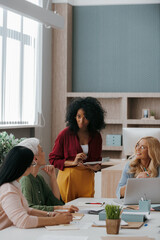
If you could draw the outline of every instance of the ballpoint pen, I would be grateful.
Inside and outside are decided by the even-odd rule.
[[[101,203],[102,202],[94,202],[96,203],[92,202],[88,202],[84,204],[94,204],[102,206],[106,203],[105,202]]]
[[[84,204],[95,204],[102,205],[102,203],[98,202],[93,203],[95,202],[90,203],[92,202],[88,202]]]
[[[144,170],[146,173],[148,177],[149,175],[147,172],[146,168],[144,166]]]

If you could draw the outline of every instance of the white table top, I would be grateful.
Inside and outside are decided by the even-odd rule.
[[[49,231],[44,228],[30,229],[19,229],[15,227],[10,227],[1,231],[0,232],[0,239],[3,240],[37,240],[41,240],[43,237],[43,240],[51,240],[56,236],[61,236],[60,240],[61,239],[63,239],[62,236],[87,236],[89,240],[101,240],[102,235],[103,236],[107,236],[106,229],[105,227],[90,227],[87,229],[74,230],[56,231]],[[139,229],[120,229],[119,235],[115,235],[120,237],[125,236],[146,236],[151,237],[156,239],[154,240],[159,240],[160,238],[160,213],[158,212],[151,212],[151,219],[147,221],[148,226],[143,226]],[[79,198],[67,204],[72,204],[76,205],[80,202],[95,202],[99,201],[107,203],[111,203],[114,201],[111,199],[107,199],[103,198],[99,199],[91,198]],[[98,215],[94,215],[86,214],[80,221],[85,223],[89,222],[98,221]],[[79,207],[80,209],[84,209],[86,207]],[[112,236],[114,235],[110,235],[108,236]]]

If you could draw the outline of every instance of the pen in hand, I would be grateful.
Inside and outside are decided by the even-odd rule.
[[[148,175],[146,168],[144,166],[144,171],[145,171],[148,177],[149,177],[149,173]]]

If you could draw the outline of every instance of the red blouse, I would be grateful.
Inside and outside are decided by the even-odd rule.
[[[60,132],[55,142],[55,144],[52,151],[49,155],[49,162],[57,168],[61,170],[65,169],[64,168],[64,162],[67,160],[74,160],[77,154],[78,153],[83,152],[79,142],[78,137],[74,132],[70,131],[68,127],[66,128]],[[99,132],[97,132],[92,136],[90,137],[88,145],[88,156],[86,160],[87,161],[101,161],[102,159],[101,155],[102,147],[102,140],[101,136]]]

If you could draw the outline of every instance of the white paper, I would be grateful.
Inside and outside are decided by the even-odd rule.
[[[123,226],[127,226],[128,224],[128,223],[121,219],[120,225]]]
[[[94,161],[92,162],[84,162],[83,165],[91,165],[98,164],[102,164],[102,161]]]
[[[81,216],[75,215],[77,216],[73,216],[73,220],[79,220],[83,217]]]
[[[99,226],[106,226],[106,221],[94,221],[93,224],[94,225],[98,227]]]

